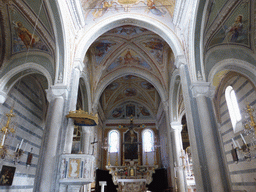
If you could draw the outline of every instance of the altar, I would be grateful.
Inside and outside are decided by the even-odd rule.
[[[150,184],[152,181],[152,175],[158,167],[157,165],[142,165],[134,164],[134,161],[131,161],[130,163],[125,166],[106,166],[106,167],[109,171],[109,172],[112,176],[113,183],[118,186],[117,191],[120,192],[132,192],[130,191],[137,192],[144,192],[147,190],[146,185]]]
[[[117,191],[120,192],[143,192],[147,191],[146,185],[150,184],[153,180],[152,176],[156,169],[158,168],[156,156],[156,147],[158,147],[152,138],[151,147],[149,151],[143,151],[142,133],[145,127],[145,124],[133,124],[133,118],[131,115],[130,124],[119,125],[119,129],[122,133],[121,141],[120,145],[121,149],[113,152],[110,148],[112,149],[112,145],[109,144],[112,142],[106,142],[104,149],[108,150],[107,160],[106,167],[109,172],[112,176],[113,183],[118,186]],[[118,145],[117,147],[114,149],[118,149]]]

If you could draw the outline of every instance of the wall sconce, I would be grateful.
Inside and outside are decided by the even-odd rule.
[[[237,161],[245,159],[250,161],[252,158],[256,158],[256,137],[255,139],[256,133],[256,123],[254,117],[254,112],[255,110],[248,104],[247,103],[246,108],[244,111],[246,112],[245,116],[245,120],[243,122],[244,130],[243,128],[243,133],[239,133],[241,134],[238,137],[240,136],[241,139],[243,144],[241,146],[238,141],[233,138],[232,139],[233,144],[232,147],[231,153],[234,161]],[[247,142],[243,135],[247,136]]]
[[[24,139],[22,139],[19,145],[18,143],[14,152],[14,156],[13,160],[14,164],[19,163],[20,163],[20,159],[21,157],[24,153],[26,149],[27,145],[27,142],[24,149],[23,150],[21,149]]]

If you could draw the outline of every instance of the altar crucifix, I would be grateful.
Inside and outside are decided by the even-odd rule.
[[[123,146],[123,159],[126,160],[134,160],[138,159],[140,155],[139,154],[139,146],[141,143],[142,142],[138,142],[138,132],[137,134],[134,130],[134,128],[139,128],[144,126],[145,125],[135,126],[133,123],[133,116],[131,116],[130,123],[128,126],[120,126],[123,128],[127,128],[128,130],[124,133]]]

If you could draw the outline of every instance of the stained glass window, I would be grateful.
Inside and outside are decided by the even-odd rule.
[[[229,112],[232,125],[235,132],[237,125],[238,122],[241,121],[241,116],[240,111],[237,100],[235,92],[232,86],[228,86],[225,91],[225,96]]]
[[[109,136],[109,144],[110,148],[109,151],[110,153],[114,153],[118,152],[119,144],[119,132],[114,130],[112,131],[110,131]]]
[[[143,146],[144,152],[151,152],[153,151],[154,139],[154,135],[152,130],[145,130],[143,133]]]

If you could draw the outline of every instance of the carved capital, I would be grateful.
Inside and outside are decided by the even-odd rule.
[[[206,97],[213,98],[215,90],[215,89],[211,84],[210,82],[198,81],[199,82],[192,83],[192,86],[191,84],[190,88],[192,91],[193,97],[205,96]]]
[[[186,59],[184,55],[178,55],[177,57],[176,55],[175,62],[175,66],[178,68],[182,67],[180,66],[186,65],[187,61],[186,63]]]
[[[179,122],[172,122],[170,123],[172,131],[177,131],[181,132],[182,130],[182,124]]]
[[[53,86],[49,89],[46,90],[47,95],[47,99],[49,103],[50,102],[54,99],[60,97],[66,98],[64,97],[66,97],[68,93],[67,86],[55,86],[57,85]]]

